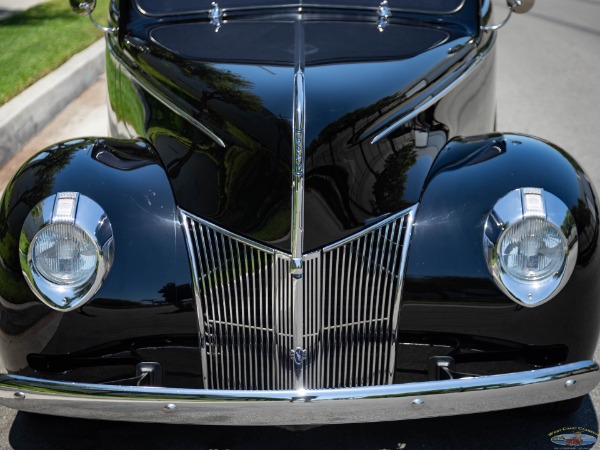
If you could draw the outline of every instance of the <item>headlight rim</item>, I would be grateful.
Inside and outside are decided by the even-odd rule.
[[[97,292],[110,271],[114,256],[114,241],[111,224],[104,210],[90,198],[75,192],[60,192],[46,198],[37,204],[29,213],[24,222],[21,232],[19,247],[21,268],[25,279],[32,292],[43,302],[52,309],[65,312],[78,308],[89,301]],[[37,237],[43,230],[52,225],[60,222],[69,224],[81,230],[89,237],[95,248],[96,256],[96,269],[89,278],[82,282],[74,284],[67,283],[63,284],[53,282],[40,273],[32,258],[33,246]],[[63,216],[59,215],[58,201],[63,198],[70,198],[75,199],[75,206],[70,214]]]
[[[557,197],[544,189],[527,187],[513,190],[498,200],[489,214],[484,226],[483,241],[485,257],[489,270],[496,284],[504,294],[521,306],[530,307],[537,307],[547,302],[556,296],[568,282],[576,264],[578,249],[578,236],[575,221],[568,207]],[[563,260],[559,267],[559,271],[539,280],[525,280],[514,277],[502,267],[501,258],[499,248],[508,230],[526,220],[535,219],[543,219],[559,232],[566,244]],[[540,195],[543,200],[539,210],[528,208],[525,201],[525,195]]]

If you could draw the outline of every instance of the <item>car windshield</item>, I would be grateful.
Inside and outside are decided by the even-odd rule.
[[[344,0],[344,2],[334,2],[330,0],[298,0],[294,1],[276,0],[222,0],[217,3],[222,10],[247,9],[270,7],[314,7],[376,9],[381,4],[381,0]],[[210,1],[188,0],[136,0],[137,5],[142,12],[148,15],[162,15],[196,13],[210,10],[212,6]],[[425,13],[442,14],[448,14],[460,10],[465,0],[389,0],[388,5],[391,10]]]

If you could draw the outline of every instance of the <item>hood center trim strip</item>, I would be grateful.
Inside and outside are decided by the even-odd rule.
[[[293,125],[292,148],[292,206],[291,229],[291,244],[292,258],[290,266],[290,272],[292,287],[293,323],[293,347],[290,351],[290,357],[294,362],[294,371],[295,389],[304,389],[303,371],[304,361],[304,331],[303,327],[304,317],[304,287],[303,243],[304,221],[304,182],[305,160],[305,104],[305,80],[304,76],[305,58],[304,33],[302,18],[295,23],[295,60]]]

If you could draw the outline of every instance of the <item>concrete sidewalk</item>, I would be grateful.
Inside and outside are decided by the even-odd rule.
[[[78,137],[91,136],[106,136],[108,132],[108,118],[106,94],[107,90],[105,75],[101,77],[74,100],[8,161],[0,169],[0,194],[2,193],[7,183],[21,166],[26,161],[41,150],[57,142]]]
[[[74,56],[62,66],[27,89],[4,105],[0,107],[0,166],[10,159],[16,153],[72,101],[76,98],[100,76],[105,70],[104,54],[105,44],[103,39],[97,42],[80,53]]]
[[[101,40],[75,55],[59,68],[31,86],[16,97],[0,107],[0,167],[8,161],[31,139],[66,107],[72,100],[76,98],[105,72],[104,56],[105,40]],[[4,25],[1,20],[45,2],[47,0],[0,0],[0,27]]]
[[[38,4],[45,2],[47,0],[0,0],[0,20],[3,20],[21,11],[26,10]]]

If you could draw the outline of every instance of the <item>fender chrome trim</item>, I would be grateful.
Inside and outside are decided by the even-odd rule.
[[[596,361],[589,360],[529,371],[472,378],[358,388],[276,391],[233,391],[121,386],[62,382],[11,375],[0,375],[0,404],[11,408],[32,412],[72,417],[113,420],[190,424],[271,426],[276,425],[303,425],[389,421],[464,414],[516,408],[565,400],[585,395],[595,388],[600,380],[600,369]]]

